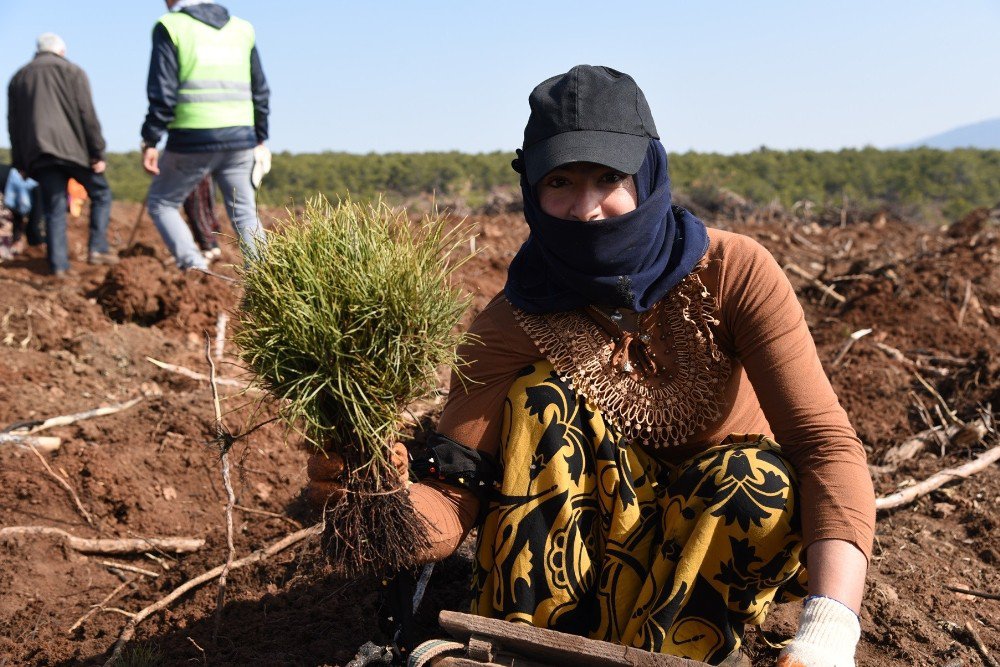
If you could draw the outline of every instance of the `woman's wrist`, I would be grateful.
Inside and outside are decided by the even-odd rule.
[[[813,596],[821,596],[835,600],[851,609],[855,614],[859,614],[863,594],[868,562],[863,552],[851,542],[838,539],[822,539],[814,542],[808,547],[806,555],[809,578],[808,592]]]

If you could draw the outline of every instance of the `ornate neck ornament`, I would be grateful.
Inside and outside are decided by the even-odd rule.
[[[612,337],[614,345],[610,362],[612,366],[620,372],[629,374],[637,371],[646,376],[657,376],[661,370],[655,360],[656,355],[649,348],[652,338],[651,334],[643,330],[643,314],[634,314],[634,326],[630,327],[624,323],[625,317],[619,308],[608,313],[596,306],[589,306],[585,310],[601,323],[609,325],[611,329],[605,328]]]
[[[638,441],[658,447],[685,443],[690,435],[721,419],[720,396],[730,373],[730,361],[715,344],[710,325],[715,324],[716,303],[699,278],[696,269],[650,310],[635,318],[635,326],[628,325],[629,314],[620,311],[603,312],[596,308],[535,315],[514,308],[518,323],[552,365],[559,376],[601,412],[604,419],[630,441]],[[665,359],[657,359],[650,347],[655,338],[667,342],[661,347],[670,351]]]

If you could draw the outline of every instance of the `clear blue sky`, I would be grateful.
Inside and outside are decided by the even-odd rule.
[[[518,147],[527,115],[527,95],[535,84],[578,63],[605,64],[632,74],[646,93],[667,149],[740,152],[758,147],[831,149],[869,145],[889,147],[1000,114],[1000,3],[996,0],[881,0],[805,1],[637,0],[632,2],[482,1],[233,0],[221,3],[256,25],[258,46],[272,90],[271,144],[272,150],[369,152],[442,150],[485,151]],[[47,30],[59,33],[68,43],[68,57],[88,72],[110,150],[135,149],[145,111],[145,84],[152,24],[165,9],[161,0],[0,0],[0,76],[5,81],[34,54],[34,37]],[[0,114],[6,119],[6,95],[0,95]],[[0,145],[10,145],[4,124]]]

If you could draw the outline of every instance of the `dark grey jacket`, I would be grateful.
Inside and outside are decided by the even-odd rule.
[[[45,52],[37,54],[33,60],[15,73],[8,86],[8,127],[12,151],[12,162],[15,167],[29,173],[48,164],[63,161],[87,167],[94,161],[102,160],[106,146],[94,106],[88,78],[81,68],[57,54]]]

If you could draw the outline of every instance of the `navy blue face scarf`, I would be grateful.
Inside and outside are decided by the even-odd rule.
[[[691,272],[708,249],[708,236],[704,223],[685,209],[672,205],[666,152],[660,141],[651,139],[644,163],[634,177],[637,191],[638,208],[621,216],[590,222],[563,220],[544,213],[532,188],[522,173],[521,179],[524,213],[531,233],[510,264],[504,293],[513,306],[535,314],[577,309],[590,305],[625,308],[641,312],[648,310]]]

